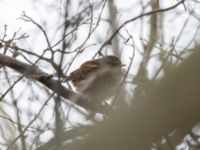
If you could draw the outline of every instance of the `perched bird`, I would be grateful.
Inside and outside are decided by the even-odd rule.
[[[122,67],[124,66],[121,62],[119,58],[115,56],[106,56],[104,57],[99,59],[95,59],[87,61],[81,65],[78,69],[70,73],[70,74],[67,78],[67,80],[72,82],[75,87],[77,91],[86,96],[92,101],[90,102],[100,102],[105,100],[116,94],[117,90],[118,89],[122,79]]]

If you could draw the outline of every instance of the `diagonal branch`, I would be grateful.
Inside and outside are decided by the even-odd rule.
[[[101,112],[106,111],[104,110],[108,108],[103,107],[102,109],[101,106],[95,106],[92,104],[88,102],[86,98],[70,90],[63,85],[62,84],[59,80],[51,78],[53,77],[47,73],[43,71],[37,67],[36,66],[25,63],[18,60],[2,54],[0,54],[0,65],[9,67],[18,72],[24,75],[25,77],[30,78],[39,82],[44,85],[48,88],[52,90],[52,91],[74,103],[86,109],[89,109],[98,110],[98,112]]]
[[[34,65],[30,65],[26,63],[24,63],[20,61],[10,57],[2,54],[0,54],[0,64],[4,66],[6,66],[13,69],[18,72],[22,74],[26,77],[36,80],[43,84],[47,87],[63,97],[68,99],[73,95],[77,95],[77,94],[64,87],[61,83],[56,80],[51,78],[51,75],[48,74],[44,72],[35,66]]]
[[[114,39],[114,38],[125,25],[129,24],[129,23],[134,21],[145,16],[147,16],[162,12],[168,11],[175,8],[181,4],[184,4],[185,0],[181,0],[181,1],[169,7],[161,9],[157,9],[141,14],[126,21],[118,27],[114,33],[105,41],[99,49],[97,53],[95,54],[101,54],[102,49],[107,45],[111,44],[113,39]]]

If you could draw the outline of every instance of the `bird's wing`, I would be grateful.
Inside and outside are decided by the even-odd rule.
[[[96,60],[90,60],[92,61],[88,61],[82,64],[80,68],[72,72],[71,71],[70,78],[70,79],[75,86],[78,86],[80,83],[82,81],[92,73],[99,68],[99,64],[100,65],[98,61]]]

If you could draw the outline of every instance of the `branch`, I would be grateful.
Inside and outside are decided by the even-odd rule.
[[[101,54],[101,51],[106,45],[111,44],[113,39],[123,27],[127,24],[136,20],[145,16],[148,16],[156,13],[163,12],[170,10],[175,8],[181,4],[183,4],[185,0],[181,0],[181,1],[172,6],[165,8],[161,9],[157,9],[141,14],[133,18],[126,21],[120,26],[117,28],[115,32],[111,35],[109,39],[105,41],[101,47],[99,49],[97,53],[98,55],[98,53]]]
[[[44,85],[48,88],[52,90],[52,91],[74,103],[86,109],[93,110],[98,110],[96,111],[101,112],[108,111],[106,110],[109,109],[104,106],[96,106],[93,104],[89,103],[89,101],[84,97],[70,90],[63,85],[62,85],[60,81],[52,78],[52,76],[45,72],[44,72],[36,66],[27,64],[15,59],[5,55],[1,54],[0,55],[0,65],[6,66],[13,69],[18,72],[24,75],[25,77],[30,78],[39,82]]]
[[[6,66],[13,69],[18,72],[22,74],[26,77],[36,80],[43,84],[52,90],[56,93],[64,97],[65,98],[69,99],[72,95],[78,95],[72,91],[71,91],[63,86],[63,85],[56,80],[51,78],[52,77],[48,74],[44,72],[35,66],[27,64],[17,60],[5,55],[1,54],[0,55],[0,64],[4,66]]]

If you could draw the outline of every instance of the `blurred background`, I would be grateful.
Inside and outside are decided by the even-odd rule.
[[[161,0],[78,0],[74,1],[70,0],[0,0],[0,53],[23,62],[36,66],[45,72],[54,76],[57,80],[63,74],[69,75],[70,72],[76,69],[84,62],[95,58],[99,58],[103,55],[117,55],[125,65],[123,85],[118,95],[107,101],[111,105],[115,105],[116,108],[126,109],[134,105],[134,100],[144,95],[148,90],[150,86],[158,84],[189,57],[199,45],[200,34],[200,1],[196,0],[169,0],[167,1]],[[33,79],[24,77],[19,73],[5,66],[1,66],[0,71],[0,92],[1,96],[0,109],[0,149],[38,149],[46,144],[45,149],[56,149],[56,143],[53,147],[49,142],[62,132],[77,129],[77,132],[67,138],[62,140],[62,145],[73,144],[75,138],[84,138],[88,129],[81,133],[83,127],[93,127],[97,124],[105,119],[102,114],[97,114],[97,118],[87,119],[88,110],[75,104],[64,98],[58,95],[52,95],[53,92]],[[192,133],[188,132],[179,133],[174,130],[168,134],[153,142],[149,149],[158,149],[162,150],[169,149],[191,149],[198,145],[198,124]],[[69,89],[75,91],[74,87],[69,83],[63,82],[62,84]],[[112,103],[113,98],[116,102]]]

